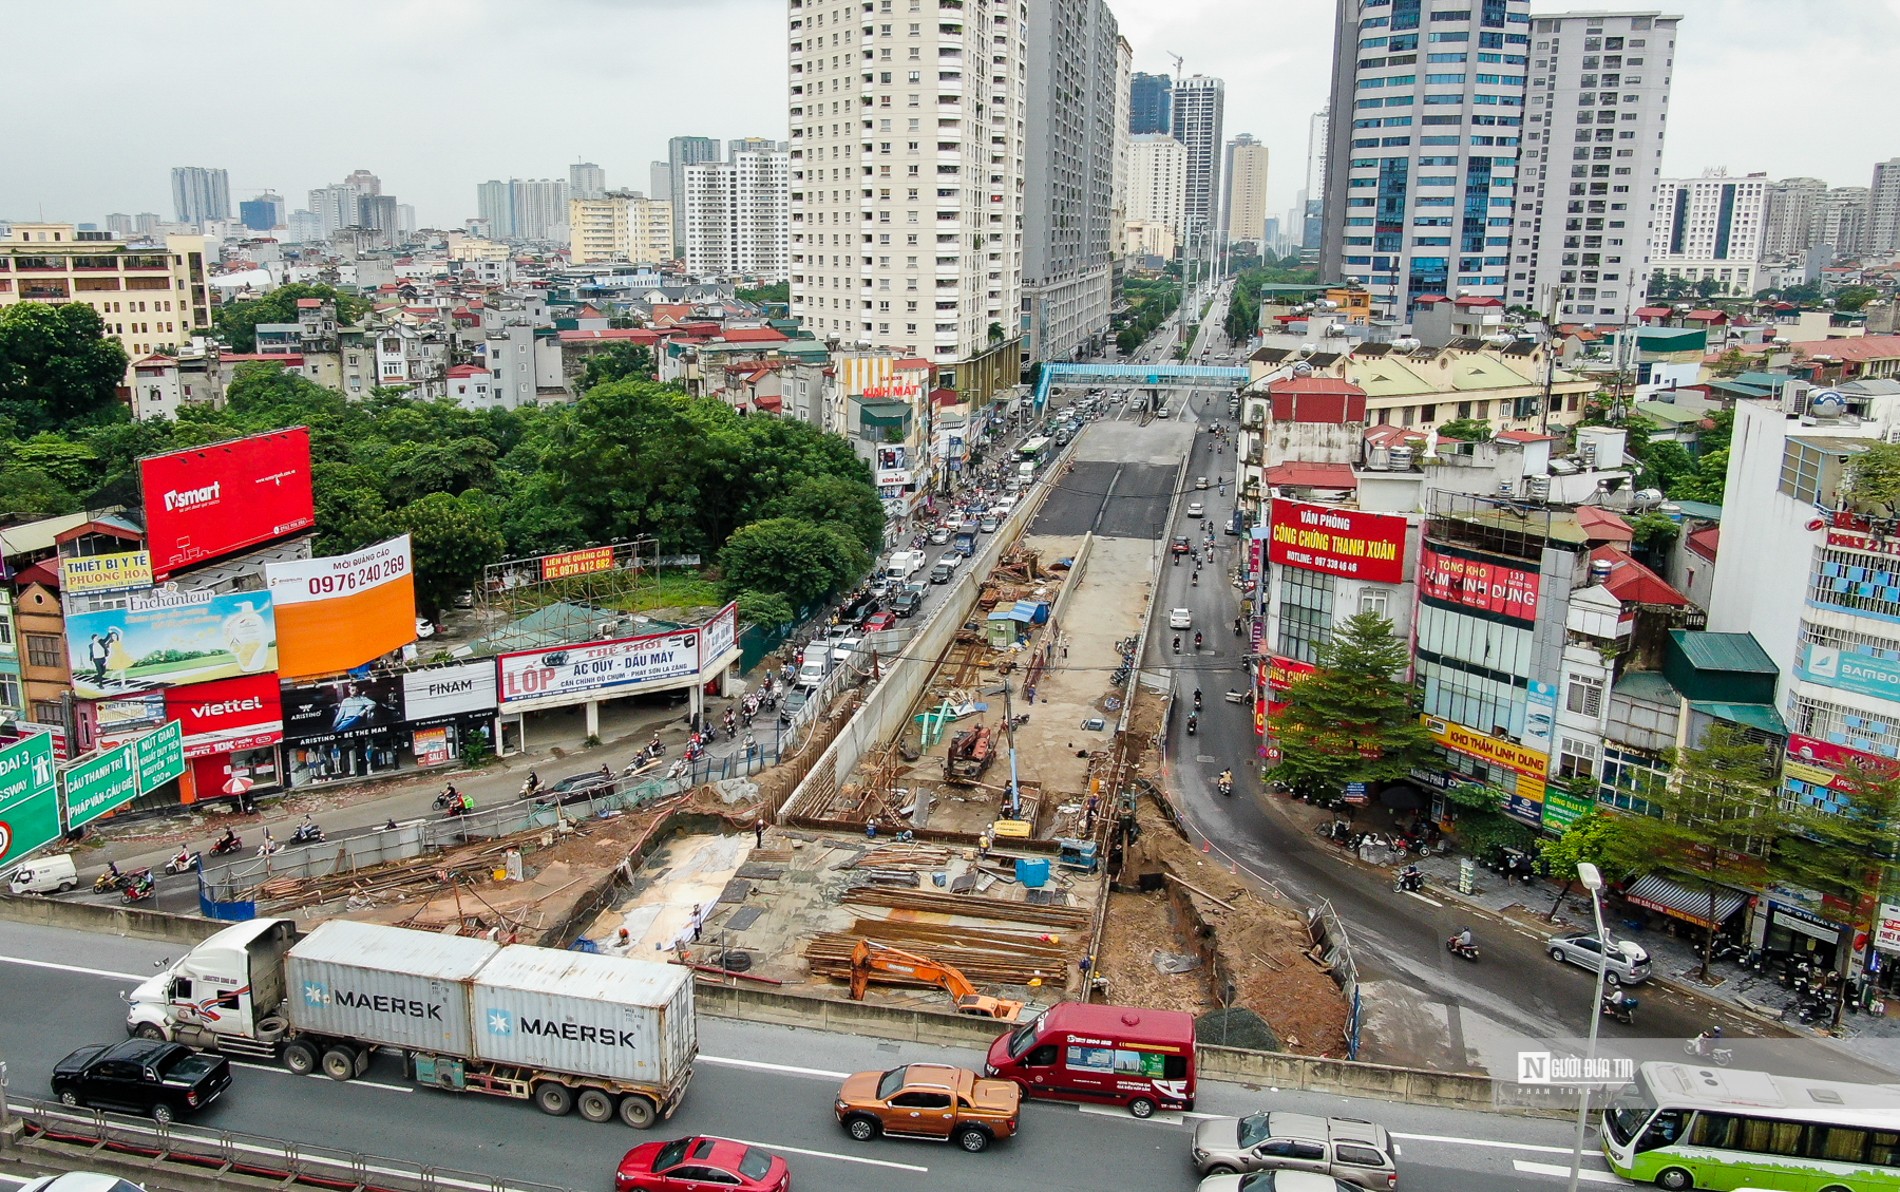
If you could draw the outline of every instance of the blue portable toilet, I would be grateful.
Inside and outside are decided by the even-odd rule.
[[[1038,889],[1047,883],[1050,871],[1050,863],[1047,857],[1020,857],[1015,860],[1015,877],[1025,888]]]

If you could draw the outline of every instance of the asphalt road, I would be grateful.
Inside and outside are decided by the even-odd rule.
[[[916,1060],[978,1064],[975,1053],[701,1018],[701,1061],[681,1111],[650,1135],[570,1117],[546,1118],[527,1104],[408,1087],[394,1062],[382,1057],[364,1080],[340,1084],[247,1062],[236,1071],[231,1093],[183,1128],[256,1134],[518,1180],[578,1188],[602,1188],[623,1151],[649,1138],[711,1132],[760,1144],[787,1156],[801,1186],[843,1192],[904,1189],[994,1192],[1001,1185],[1047,1192],[1095,1192],[1107,1188],[1160,1192],[1196,1187],[1186,1156],[1193,1117],[1166,1114],[1142,1123],[1117,1110],[1087,1111],[1041,1102],[1026,1106],[1019,1138],[976,1156],[942,1145],[887,1140],[854,1144],[839,1131],[829,1103],[843,1072]],[[121,993],[176,951],[163,944],[0,923],[0,983],[9,1010],[0,1021],[0,1054],[9,1064],[11,1098],[47,1097],[50,1065],[75,1046],[124,1037]],[[1419,1192],[1482,1192],[1561,1187],[1571,1137],[1567,1124],[1209,1083],[1200,1088],[1200,1114],[1241,1114],[1264,1108],[1345,1114],[1381,1121],[1397,1134],[1401,1150],[1401,1186]],[[1592,1156],[1585,1165],[1594,1182],[1615,1182]]]

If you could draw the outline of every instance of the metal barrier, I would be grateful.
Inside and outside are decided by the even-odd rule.
[[[557,1186],[415,1163],[313,1144],[229,1131],[204,1131],[41,1101],[10,1098],[9,1108],[23,1120],[29,1138],[85,1144],[96,1149],[206,1169],[208,1178],[227,1173],[281,1179],[285,1186],[358,1189],[367,1192],[431,1192],[452,1188],[462,1192],[562,1192]]]

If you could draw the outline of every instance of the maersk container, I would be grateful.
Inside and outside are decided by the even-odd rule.
[[[474,1055],[480,1060],[670,1088],[684,1080],[697,1053],[691,970],[686,967],[627,958],[516,945],[506,947],[483,967],[474,984]]]
[[[474,976],[503,949],[489,941],[344,920],[329,920],[298,941],[285,956],[286,1014],[294,1031],[370,1044],[463,1056],[470,1055],[470,989]]]

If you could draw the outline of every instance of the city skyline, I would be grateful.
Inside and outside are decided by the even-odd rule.
[[[347,37],[348,20],[306,29],[287,11],[244,11],[244,30],[260,44],[296,45],[315,60],[355,62],[366,85],[330,89],[331,119],[294,141],[273,135],[273,105],[231,105],[222,140],[185,148],[135,141],[96,161],[66,149],[83,130],[113,118],[136,93],[110,79],[19,133],[18,154],[32,166],[0,176],[0,218],[102,222],[110,212],[169,211],[169,169],[187,159],[230,171],[232,206],[267,189],[294,198],[360,167],[375,171],[430,226],[452,226],[475,214],[475,186],[493,177],[564,178],[574,162],[599,162],[609,187],[646,190],[650,161],[663,159],[671,136],[784,138],[783,0],[711,0],[657,25],[658,0],[609,5],[572,0],[528,16],[497,4],[473,3],[450,24],[426,0],[399,0],[375,10],[388,36],[367,47],[352,40],[349,54],[327,55],[323,39]],[[1900,33],[1900,4],[1841,6],[1810,0],[1767,6],[1741,0],[1686,0],[1659,9],[1683,17],[1689,53],[1675,69],[1663,174],[1694,177],[1707,167],[1822,178],[1832,186],[1864,186],[1897,146],[1812,135],[1812,112],[1855,108],[1865,100],[1856,78],[1879,77],[1878,48]],[[1325,103],[1335,4],[1330,0],[1287,0],[1259,7],[1220,0],[1119,0],[1112,5],[1140,72],[1174,74],[1169,52],[1182,53],[1187,71],[1225,80],[1226,136],[1251,132],[1281,164],[1304,161],[1308,120]],[[586,104],[562,112],[555,130],[535,109],[508,99],[519,90],[474,86],[485,72],[585,97],[610,95],[613,87],[576,70],[574,46],[605,43],[626,38],[652,51],[642,87],[690,89],[695,101],[677,125],[646,121],[632,134],[614,104]],[[369,82],[398,76],[415,88],[450,95],[464,116],[444,135],[418,139],[395,131]],[[214,0],[164,4],[172,19],[149,23],[154,52],[188,57],[238,11]],[[22,11],[16,24],[19,35],[58,40],[134,13],[130,4],[94,0],[60,9]],[[1732,101],[1734,80],[1781,78],[1789,60],[1829,62],[1827,73],[1802,78],[1800,104],[1768,105],[1739,119]],[[1301,186],[1298,171],[1279,168],[1269,179],[1268,210],[1285,212]],[[697,52],[720,34],[718,87],[710,88]],[[1535,16],[1574,10],[1580,6],[1539,3]],[[428,56],[405,52],[422,39],[435,48]]]

